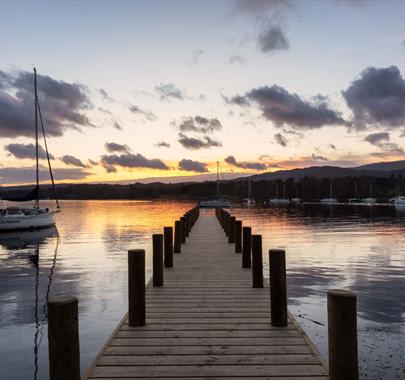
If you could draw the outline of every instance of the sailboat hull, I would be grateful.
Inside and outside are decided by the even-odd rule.
[[[55,212],[48,212],[43,214],[33,215],[17,215],[13,216],[9,215],[0,217],[0,232],[4,231],[21,230],[29,230],[50,227],[55,225]]]

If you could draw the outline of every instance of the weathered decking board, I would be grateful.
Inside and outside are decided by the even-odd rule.
[[[325,364],[309,340],[291,316],[287,327],[273,327],[270,323],[269,287],[258,289],[251,288],[251,269],[241,269],[241,255],[234,252],[234,244],[229,244],[215,216],[202,212],[180,254],[174,254],[174,268],[165,268],[163,288],[149,287],[146,292],[147,324],[142,327],[129,327],[125,316],[84,376],[85,379],[193,379],[241,379],[306,380],[310,379],[323,380],[328,378]]]

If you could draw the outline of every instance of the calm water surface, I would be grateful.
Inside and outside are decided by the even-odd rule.
[[[150,274],[150,261],[151,234],[161,232],[163,226],[169,225],[194,204],[185,202],[91,201],[65,201],[55,229],[15,234],[11,233],[0,235],[0,380],[48,379],[46,308],[46,300],[56,294],[64,293],[78,297],[79,301],[82,372],[86,368],[108,336],[126,311],[127,263],[126,251],[131,248],[145,248],[147,252],[147,270]],[[308,206],[294,208],[236,208],[232,211],[256,232],[263,235],[264,253],[270,248],[285,248],[287,252],[289,291],[289,307],[323,355],[327,356],[326,329],[326,292],[329,287],[348,287],[358,293],[360,370],[364,379],[390,379],[405,378],[405,216],[388,207]]]

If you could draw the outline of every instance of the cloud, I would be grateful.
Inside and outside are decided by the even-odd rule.
[[[312,99],[312,101],[305,100],[295,93],[290,93],[280,86],[274,85],[270,87],[266,86],[256,88],[247,93],[239,102],[244,102],[250,100],[258,105],[262,112],[263,117],[271,121],[277,126],[289,125],[298,129],[306,130],[319,128],[326,125],[345,125],[346,123],[339,112],[330,108],[326,99],[319,96]]]
[[[405,125],[405,81],[401,74],[397,66],[391,66],[384,68],[367,67],[360,75],[358,79],[354,80],[346,90],[341,92],[348,106],[353,113],[353,127],[359,130],[369,127],[378,127],[391,128],[400,127]]]
[[[276,142],[278,144],[284,147],[287,146],[288,142],[286,138],[282,135],[279,133],[278,133],[274,135],[274,139]]]
[[[12,155],[16,158],[23,159],[36,159],[36,149],[35,145],[31,143],[29,144],[12,143],[5,146],[4,148],[8,153]],[[38,155],[39,159],[47,159],[46,152],[40,144],[38,147]],[[54,156],[51,154],[49,154],[50,159],[54,160]]]
[[[170,148],[171,145],[169,143],[162,141],[160,142],[159,142],[155,145],[158,147]]]
[[[250,104],[247,98],[248,97],[237,95],[236,95],[232,97],[228,97],[224,95],[222,95],[222,97],[225,101],[228,104],[242,106],[249,106]]]
[[[178,166],[180,170],[197,172],[201,173],[208,172],[207,164],[201,162],[195,161],[188,159],[183,159],[179,162]]]
[[[401,46],[405,48],[405,38],[403,41],[402,39]]]
[[[189,137],[181,133],[179,133],[179,137],[178,141],[181,145],[187,149],[192,150],[196,150],[209,148],[216,147],[221,147],[222,145],[220,142],[212,139],[208,136],[204,136],[201,138]]]
[[[65,155],[60,158],[65,164],[78,167],[86,168],[86,165],[79,159],[71,155]]]
[[[130,150],[129,146],[125,144],[120,144],[112,142],[106,142],[105,145],[104,144],[106,150],[111,153],[117,153],[115,152],[124,153],[128,153]]]
[[[329,161],[327,157],[321,155],[317,155],[313,153],[312,154],[311,156],[313,160],[318,161]]]
[[[173,84],[171,83],[161,83],[160,85],[156,86],[155,85],[155,90],[158,94],[159,98],[164,101],[169,101],[172,99],[181,100],[185,100],[186,96],[182,91]]]
[[[122,127],[118,122],[114,121],[113,125],[113,129],[114,128],[118,130],[122,130],[123,129]]]
[[[398,144],[390,142],[390,134],[387,132],[376,132],[378,133],[373,133],[366,136],[364,140],[369,143],[380,148],[383,152],[376,152],[370,154],[373,156],[382,157],[392,155],[404,154],[404,150]]]
[[[236,54],[232,54],[229,58],[228,63],[231,64],[237,63],[242,65],[247,63],[247,59],[244,57],[240,55]]]
[[[197,49],[193,51],[191,57],[186,61],[187,65],[192,66],[196,65],[198,62],[200,58],[204,53],[204,51],[202,50]]]
[[[38,89],[38,93],[45,129],[48,136],[61,136],[67,130],[78,130],[82,127],[89,126],[93,126],[84,112],[92,107],[92,105],[87,93],[86,87],[77,83],[68,83],[60,80],[56,80],[48,76],[37,75]],[[33,136],[34,132],[33,122],[34,118],[33,77],[32,73],[24,71],[18,71],[8,72],[0,71],[0,136],[6,137]]]
[[[234,156],[229,156],[225,158],[225,161],[228,165],[244,169],[256,170],[259,171],[267,169],[267,165],[265,163],[259,162],[238,162],[235,158]]]
[[[178,128],[182,132],[193,132],[205,134],[211,132],[218,131],[222,129],[222,125],[220,121],[216,118],[211,118],[211,119],[196,115],[198,116],[192,117],[186,117],[181,120],[178,124],[174,122],[172,124]]]
[[[268,25],[268,27],[263,30],[260,34],[258,38],[258,42],[261,50],[266,53],[276,51],[288,50],[290,46],[289,42],[286,37],[284,31],[281,26],[277,25]]]
[[[108,102],[112,102],[113,100],[109,95],[106,90],[102,89],[104,88],[99,88],[101,89],[98,89],[98,91],[100,94],[103,100],[107,101]]]
[[[247,14],[253,16],[258,16],[262,15],[267,12],[274,13],[278,14],[286,10],[293,10],[296,5],[296,0],[234,0],[232,14]]]
[[[143,116],[149,121],[153,121],[157,120],[157,116],[151,111],[147,110],[144,110],[135,105],[131,105],[127,108],[134,114],[142,115]]]
[[[117,172],[117,166],[125,168],[147,168],[163,170],[169,170],[169,168],[162,160],[158,159],[149,159],[140,154],[125,153],[120,155],[112,154],[114,155],[103,155],[101,158],[101,163],[105,168],[109,172]]]
[[[0,178],[5,178],[5,183],[10,184],[18,183],[21,184],[26,183],[30,183],[34,181],[35,171],[35,167],[34,166],[30,167],[18,167],[0,168]],[[53,175],[55,180],[59,181],[68,180],[76,180],[85,179],[92,174],[82,169],[76,168],[52,168]],[[49,175],[49,169],[44,166],[40,166],[39,171],[39,175],[41,183],[42,182],[50,180]]]
[[[329,146],[332,150],[336,150],[337,149],[335,145],[331,143],[330,142]]]

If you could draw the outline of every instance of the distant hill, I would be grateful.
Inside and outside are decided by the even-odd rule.
[[[356,167],[353,169],[360,170],[364,170],[385,171],[395,171],[405,169],[405,160],[399,160],[401,161],[386,162],[382,162],[369,164]]]
[[[265,180],[278,180],[276,179],[286,180],[289,178],[294,178],[295,180],[299,180],[305,177],[322,178],[335,178],[352,176],[355,177],[361,176],[386,177],[392,174],[405,174],[405,161],[396,161],[394,162],[386,162],[376,163],[350,168],[344,168],[336,166],[316,166],[305,168],[300,168],[288,170],[282,170],[254,175],[249,177],[248,178],[254,181]]]

